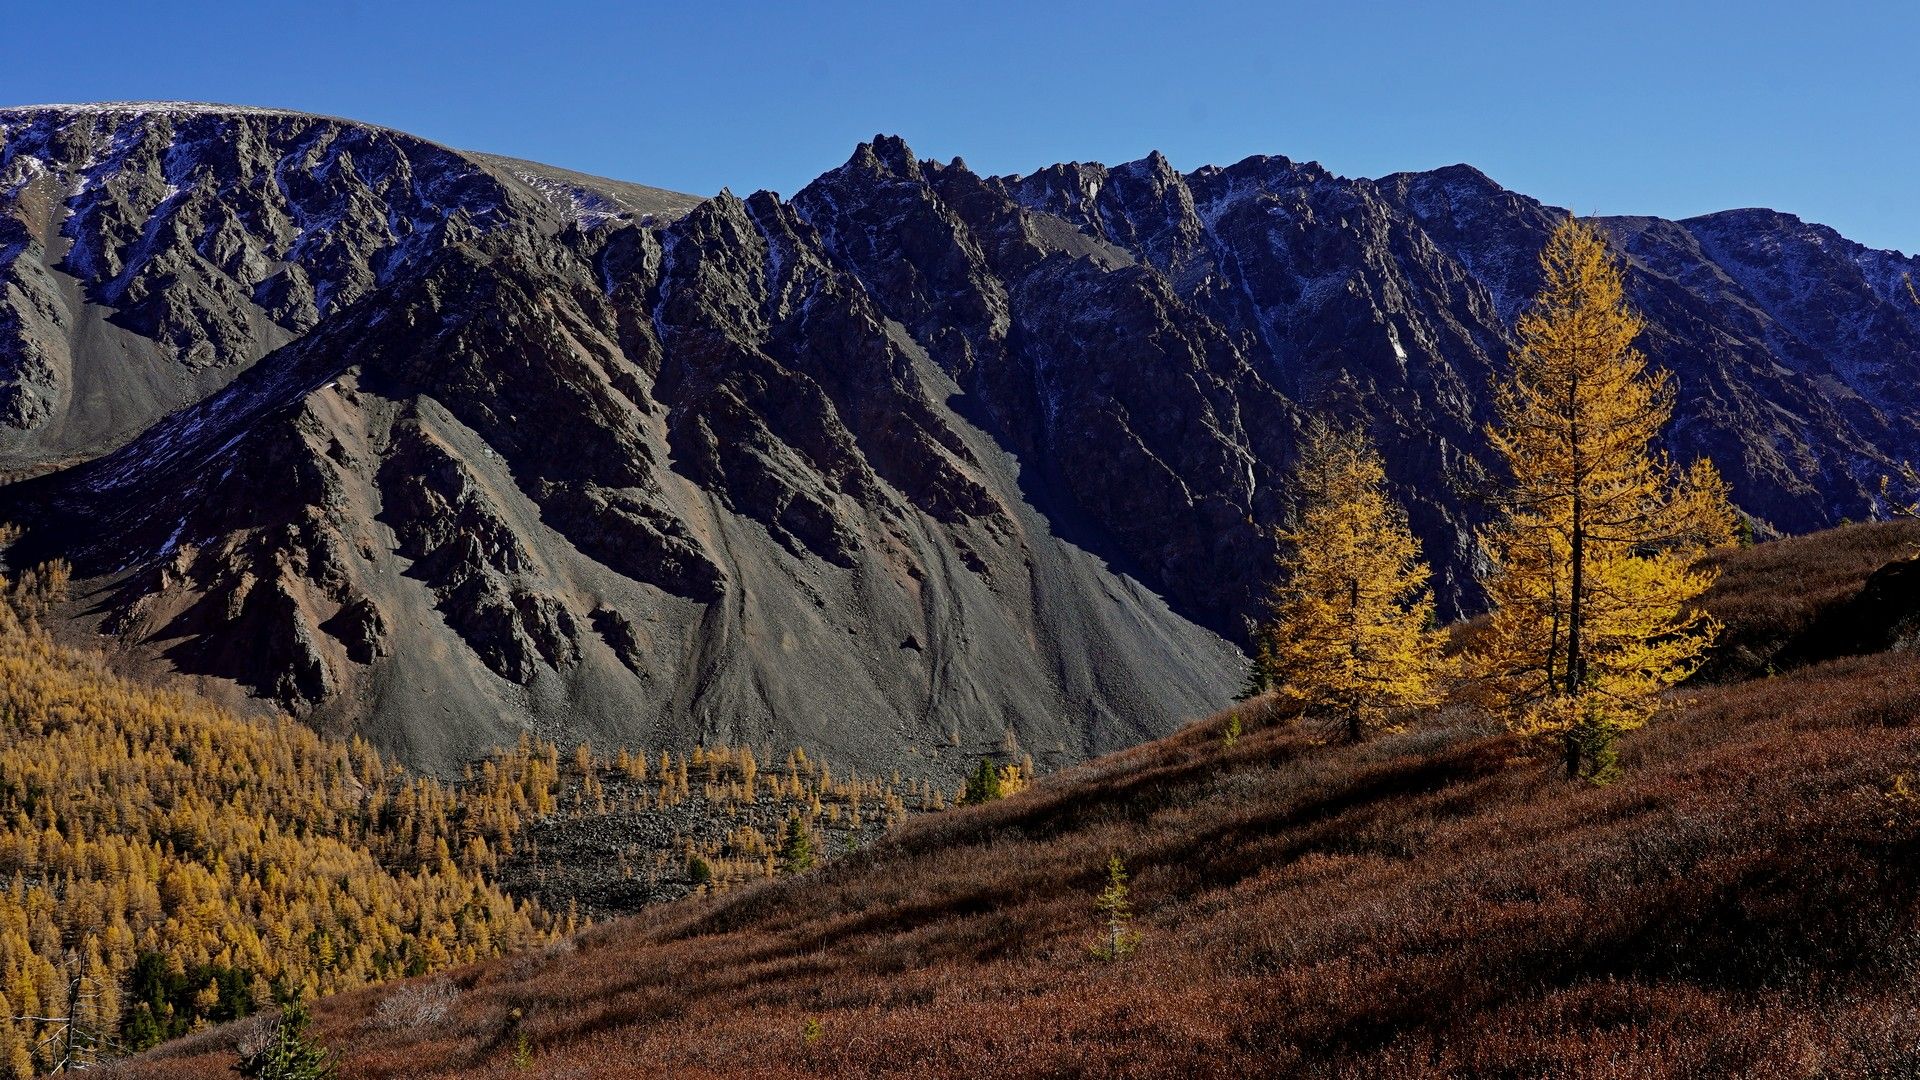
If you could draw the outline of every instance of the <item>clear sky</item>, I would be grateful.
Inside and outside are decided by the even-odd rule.
[[[209,2],[92,0],[84,4],[8,3],[1,17],[0,103],[187,98],[288,107],[376,121],[449,143],[700,194],[768,188],[789,194],[876,132],[901,134],[923,157],[963,156],[978,171],[1022,173],[1058,160],[1127,161],[1159,148],[1183,170],[1265,152],[1318,161],[1339,174],[1370,176],[1468,161],[1511,188],[1584,212],[1680,215],[1762,204],[1820,221],[1870,245],[1920,252],[1920,3],[1602,1],[1585,4],[1412,2],[1002,3],[992,0],[868,3],[383,2],[371,0]]]

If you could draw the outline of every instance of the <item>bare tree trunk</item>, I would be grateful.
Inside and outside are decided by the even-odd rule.
[[[1361,654],[1358,623],[1359,583],[1357,577],[1349,580],[1350,656],[1357,664]],[[1356,698],[1349,703],[1348,727],[1347,734],[1349,742],[1357,743],[1361,740],[1363,733],[1361,710],[1363,705]]]
[[[1570,529],[1570,584],[1568,626],[1568,644],[1565,692],[1571,703],[1578,698],[1585,681],[1585,667],[1582,642],[1585,574],[1585,508],[1582,487],[1580,440],[1581,436],[1578,411],[1578,378],[1570,379],[1568,397],[1569,415],[1570,482],[1572,499]],[[1578,777],[1580,759],[1578,742],[1575,732],[1570,728],[1567,734],[1567,766],[1569,779]]]

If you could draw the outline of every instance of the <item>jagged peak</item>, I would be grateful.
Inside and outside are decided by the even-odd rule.
[[[670,231],[682,235],[698,234],[714,229],[736,229],[745,227],[751,219],[749,201],[738,196],[728,187],[723,186],[719,192],[695,206],[675,222]]]
[[[1314,183],[1337,178],[1315,161],[1297,161],[1283,155],[1262,155],[1249,156],[1224,167],[1210,164],[1202,166],[1186,174],[1189,183],[1222,180],[1231,181],[1253,176],[1267,182],[1280,178],[1292,183],[1301,182]]]
[[[1090,181],[1096,185],[1104,182],[1112,171],[1101,162],[1071,162],[1050,164],[1025,174],[1009,174],[996,178],[1009,185],[1021,188],[1036,185],[1064,184],[1074,186]]]
[[[1118,178],[1146,179],[1163,187],[1183,178],[1163,153],[1156,149],[1150,151],[1145,157],[1114,166],[1109,174]]]
[[[1101,163],[1054,163],[1024,175],[1015,174],[996,178],[993,182],[1003,185],[1023,208],[1051,213],[1083,213],[1104,187],[1111,172]]]
[[[1169,159],[1158,149],[1151,149],[1145,157],[1122,167],[1129,168],[1140,168],[1162,174],[1177,174]]]
[[[902,137],[896,135],[876,134],[872,140],[860,143],[843,168],[892,176],[903,179],[920,180],[922,175],[919,161]]]
[[[1304,186],[1312,187],[1338,179],[1315,162],[1298,162],[1279,155],[1253,155],[1227,166],[1205,165],[1185,174],[1184,178],[1197,206],[1221,206],[1249,196],[1256,196]]]
[[[871,144],[874,152],[878,157],[896,171],[905,172],[917,169],[918,160],[901,136],[876,134]]]

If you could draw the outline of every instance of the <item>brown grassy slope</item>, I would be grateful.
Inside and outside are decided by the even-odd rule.
[[[1920,554],[1920,520],[1849,525],[1811,536],[1794,538],[1710,556],[1706,562],[1725,571],[1707,597],[1708,606],[1728,625],[1705,675],[1714,680],[1762,673],[1797,636],[1812,630],[1821,613],[1856,593],[1867,576],[1889,562]]]
[[[533,1075],[552,1076],[1516,1076],[1905,1076],[1920,1068],[1920,805],[1898,794],[1897,777],[1920,776],[1920,655],[1898,653],[1833,662],[1770,679],[1706,688],[1627,742],[1624,780],[1605,789],[1570,786],[1521,744],[1457,714],[1357,747],[1323,745],[1293,728],[1258,724],[1226,750],[1214,721],[1056,777],[1002,803],[913,821],[870,849],[796,879],[669,906],[587,931],[571,948],[457,971],[445,1016],[410,1019],[387,1003],[420,988],[374,988],[323,1002],[316,1030],[344,1053],[344,1076],[506,1076],[523,1035]],[[1097,933],[1092,901],[1109,851],[1132,867],[1144,943],[1135,957],[1109,965],[1088,956]],[[233,1033],[216,1030],[127,1068],[137,1077],[213,1076],[226,1069]],[[1747,595],[1740,574],[1775,572],[1784,544],[1735,557],[1725,595]],[[1795,542],[1810,565],[1841,560],[1858,535]]]

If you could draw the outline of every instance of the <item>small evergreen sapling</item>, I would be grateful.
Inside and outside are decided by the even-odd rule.
[[[996,800],[1004,796],[1002,774],[990,759],[983,758],[967,780],[961,800],[963,805],[977,805]]]
[[[1107,883],[1096,900],[1095,906],[1105,922],[1105,940],[1091,950],[1096,959],[1112,962],[1122,959],[1136,950],[1142,936],[1131,928],[1132,913],[1127,870],[1118,855],[1111,855],[1107,870]]]
[[[529,1071],[532,1067],[532,1057],[530,1040],[524,1031],[517,1035],[510,1061],[511,1067],[517,1071]]]
[[[714,878],[712,866],[706,859],[696,853],[689,856],[687,867],[687,871],[690,881],[697,887],[711,884]]]
[[[262,1044],[243,1055],[235,1068],[242,1076],[259,1080],[331,1080],[337,1073],[331,1053],[306,1032],[311,1018],[305,1005],[296,1001],[286,1006],[279,1018],[267,1032]]]
[[[797,874],[809,869],[813,864],[812,839],[800,814],[789,815],[780,855],[782,867],[787,874]]]
[[[1275,670],[1276,660],[1273,644],[1274,627],[1264,626],[1255,629],[1255,653],[1249,661],[1247,675],[1241,689],[1235,696],[1234,701],[1246,701],[1260,696],[1276,688],[1278,680]]]

